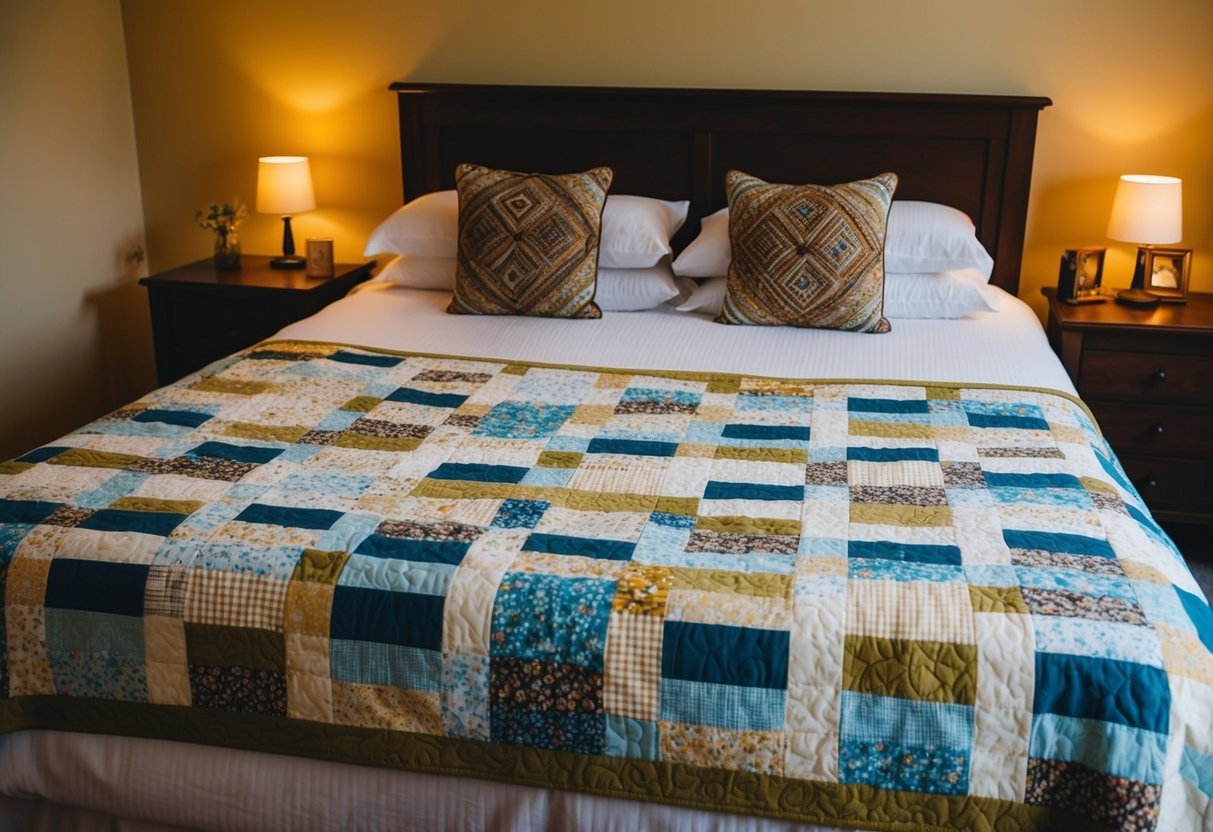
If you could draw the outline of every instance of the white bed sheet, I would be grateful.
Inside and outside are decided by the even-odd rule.
[[[86,828],[139,830],[192,828],[235,830],[455,829],[800,830],[813,828],[776,820],[757,819],[480,781],[462,780],[202,746],[152,740],[32,731],[0,738],[0,796],[44,798],[32,808],[23,801],[0,802],[0,828],[56,828],[66,821]],[[450,294],[372,283],[312,317],[285,328],[278,337],[359,344],[390,349],[591,366],[733,372],[800,378],[859,378],[1022,385],[1075,392],[1031,308],[1002,292],[998,311],[956,320],[895,320],[889,335],[719,325],[705,316],[664,308],[642,313],[610,313],[596,321],[446,315]],[[151,822],[108,826],[109,815]],[[63,807],[77,807],[102,814],[96,817]]]
[[[1048,388],[1074,393],[1072,384],[1050,347],[1035,312],[1016,298],[996,288],[999,310],[967,318],[941,320],[895,319],[890,333],[877,335],[783,327],[750,327],[716,324],[705,314],[678,312],[668,305],[647,312],[607,313],[600,320],[562,320],[541,318],[453,315],[444,313],[451,294],[373,282],[313,316],[283,329],[278,337],[350,343],[399,350],[601,367],[710,371],[799,378],[858,378],[1005,384]]]

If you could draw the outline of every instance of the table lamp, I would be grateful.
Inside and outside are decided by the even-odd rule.
[[[281,214],[284,222],[283,241],[283,255],[270,261],[271,267],[281,269],[304,268],[306,261],[304,257],[295,255],[295,248],[291,225],[291,216],[300,212],[312,210],[316,207],[308,157],[298,156],[269,156],[259,158],[256,207],[259,212]]]
[[[1133,306],[1151,306],[1159,302],[1159,297],[1145,289],[1145,269],[1147,252],[1154,245],[1174,244],[1182,239],[1182,179],[1166,176],[1144,175],[1122,175],[1119,181],[1107,230],[1107,236],[1115,240],[1139,244],[1135,269],[1130,289],[1120,291],[1116,299],[1118,303]]]

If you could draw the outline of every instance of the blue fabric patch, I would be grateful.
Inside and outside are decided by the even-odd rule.
[[[587,453],[601,453],[620,454],[661,457],[673,457],[678,447],[677,443],[636,440],[595,438],[588,443]]]
[[[787,500],[802,501],[804,496],[804,485],[792,486],[728,482],[708,481],[702,498],[710,500],[771,500],[780,501]]]
[[[947,565],[961,565],[961,552],[958,546],[950,545],[926,544],[912,544],[893,541],[853,541],[848,541],[847,552],[849,558],[871,558],[928,564]]]
[[[577,665],[602,670],[611,605],[618,582],[591,578],[569,578],[537,573],[507,573],[500,583],[493,610],[490,655]]]
[[[537,467],[529,470],[521,480],[521,484],[526,486],[547,487],[562,487],[568,484],[576,470],[572,468],[541,468]]]
[[[786,690],[767,687],[738,686],[695,681],[666,677],[661,680],[660,697],[660,719],[669,722],[711,726],[737,730],[783,730],[786,705]]]
[[[64,446],[46,446],[35,449],[15,460],[19,462],[34,463],[46,461],[72,448]]]
[[[209,441],[201,444],[186,453],[193,456],[215,458],[247,463],[263,464],[273,460],[282,453],[282,449],[253,446],[239,445],[215,441]]]
[[[839,781],[843,783],[859,783],[896,791],[921,792],[956,795],[965,795],[968,791],[970,753],[965,749],[914,746],[898,742],[865,742],[844,740],[839,743]]]
[[[76,653],[107,654],[112,657],[140,662],[145,661],[143,623],[141,619],[130,615],[119,615],[74,609],[49,608],[45,609],[47,649],[53,653]]]
[[[915,414],[925,414],[929,412],[929,402],[925,399],[904,400],[876,398],[848,397],[847,404],[848,412],[874,413]]]
[[[144,595],[149,566],[138,564],[56,558],[51,562],[47,584],[44,606],[49,608],[72,609],[127,616],[142,616],[144,608]]]
[[[973,427],[982,428],[1010,428],[1049,431],[1049,424],[1043,418],[1002,414],[975,413],[971,411],[966,411],[969,424]]]
[[[333,680],[361,684],[388,685],[409,690],[437,692],[441,690],[442,668],[442,655],[439,651],[385,643],[338,639],[334,638],[330,643],[331,658],[330,663]]]
[[[535,533],[530,535],[522,546],[522,550],[565,555],[574,555],[602,559],[621,561],[631,560],[637,544],[631,542],[540,533]]]
[[[650,515],[650,522],[657,525],[677,529],[689,531],[695,527],[697,520],[694,516],[686,515],[679,515],[662,512],[652,512]]]
[[[340,350],[328,356],[328,360],[344,363],[380,367],[394,367],[403,362],[405,358],[394,356],[384,355],[361,354]]]
[[[634,758],[654,761],[660,759],[660,732],[657,724],[651,721],[634,719],[610,714],[606,714],[604,753],[609,756]]]
[[[671,679],[739,686],[782,689],[787,687],[789,633],[785,631],[672,621],[666,620],[663,628],[662,676]]]
[[[1183,608],[1195,626],[1197,634],[1202,643],[1211,651],[1213,651],[1213,611],[1210,606],[1197,596],[1175,586],[1174,590]]]
[[[726,424],[721,433],[722,438],[756,440],[790,440],[807,442],[810,438],[810,427],[804,426],[765,425],[742,424]]]
[[[1105,472],[1119,485],[1126,491],[1130,493],[1136,493],[1135,489],[1113,461],[1100,452],[1098,448],[1093,448],[1093,454]]]
[[[392,558],[416,562],[458,565],[471,547],[471,543],[455,540],[437,541],[390,537],[376,534],[372,534],[365,538],[355,549],[356,553],[382,558]]]
[[[474,435],[481,436],[525,439],[553,436],[575,411],[575,406],[525,402],[504,401],[494,405],[488,414],[481,418]]]
[[[847,461],[856,461],[886,462],[905,461],[918,461],[939,462],[939,454],[937,449],[931,448],[886,448],[848,447],[847,452]]]
[[[1116,554],[1106,540],[1083,535],[1006,529],[1003,533],[1004,539],[1008,547],[1015,548],[1047,551],[1057,553],[1098,556],[1108,558],[1115,558]]]
[[[188,515],[164,512],[136,511],[116,509],[100,509],[79,524],[79,528],[100,531],[110,531],[131,532],[163,536],[167,536],[188,517]]]
[[[530,469],[516,466],[493,465],[476,463],[443,463],[427,475],[431,479],[516,484],[522,481]]]
[[[402,403],[418,404],[433,407],[454,409],[460,406],[468,397],[468,395],[436,393],[410,388],[400,387],[385,397],[387,401]]]
[[[492,527],[505,528],[534,528],[550,506],[549,501],[505,499],[491,523]]]
[[[1167,740],[1167,735],[1128,727],[1119,723],[1074,718],[1052,714],[1038,714],[1033,716],[1028,754],[1032,757],[1081,763],[1094,770],[1158,786],[1163,782]]]
[[[490,708],[491,730],[491,741],[500,744],[525,745],[591,755],[602,754],[605,748],[605,715],[601,713],[546,711],[517,708],[495,702]]]
[[[105,699],[147,703],[149,699],[145,662],[131,659],[121,659],[101,653],[73,653],[53,653],[48,657],[56,695],[60,696]]]
[[[407,592],[434,595],[445,595],[456,568],[447,564],[406,561],[353,554],[347,561],[338,579],[338,585],[401,592]]]
[[[649,402],[696,406],[700,404],[701,394],[695,391],[654,388],[640,388],[630,387],[625,389],[621,397],[621,402]]]
[[[972,748],[974,708],[966,705],[910,700],[843,690],[841,697],[840,735],[843,741],[867,743],[886,743],[898,742],[910,747],[934,749],[954,749],[968,755]]]
[[[252,503],[237,515],[235,520],[245,522],[314,530],[328,530],[339,519],[343,516],[343,512],[329,509],[314,509],[268,505],[260,503]]]
[[[901,582],[922,581],[937,583],[964,581],[964,568],[958,565],[922,563],[874,558],[864,558],[854,557],[848,559],[848,577],[853,580],[889,580]]]
[[[190,427],[196,428],[212,418],[210,414],[186,411],[158,409],[145,409],[131,418],[135,422],[151,422]]]
[[[1213,755],[1203,753],[1189,746],[1185,745],[1181,756],[1179,770],[1182,777],[1196,785],[1199,790],[1209,798],[1213,798]]]
[[[1031,473],[996,473],[985,471],[983,473],[989,487],[1006,487],[1027,489],[1046,488],[1062,488],[1083,490],[1083,485],[1078,478],[1069,474]]]
[[[1120,661],[1062,654],[1037,652],[1035,690],[1033,709],[1035,714],[1049,714],[1113,722],[1166,735],[1169,729],[1171,696],[1166,674],[1162,669]]]
[[[441,650],[444,597],[426,594],[383,591],[337,585],[334,590],[330,626],[332,640],[370,641],[414,647],[437,651]]]
[[[45,501],[0,499],[0,523],[29,524],[29,525],[38,524],[60,507],[59,503]]]

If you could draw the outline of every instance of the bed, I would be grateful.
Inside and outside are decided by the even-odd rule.
[[[397,83],[398,93],[405,201],[451,187],[457,163],[557,172],[612,165],[612,192],[691,202],[675,250],[724,202],[724,172],[737,167],[774,181],[834,183],[896,170],[899,199],[939,202],[965,211],[990,255],[998,310],[950,320],[896,320],[887,335],[726,325],[667,306],[589,321],[445,315],[451,294],[377,282],[261,343],[0,467],[0,541],[6,604],[0,689],[0,795],[14,828],[229,829],[517,828],[768,829],[1213,829],[1213,615],[1174,546],[1150,517],[1049,348],[1036,317],[1016,295],[1040,97],[468,86]]]

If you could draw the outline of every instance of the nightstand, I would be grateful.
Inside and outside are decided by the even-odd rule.
[[[1189,294],[1187,304],[1163,304],[1146,309],[1128,307],[1112,302],[1076,306],[1057,301],[1054,288],[1042,290],[1049,300],[1048,334],[1050,342],[1133,482],[1160,522],[1213,525],[1213,294]]]
[[[359,264],[336,264],[333,278],[308,278],[302,270],[276,270],[269,267],[270,256],[245,255],[239,271],[217,271],[210,258],[141,279],[140,283],[148,288],[159,384],[165,385],[220,358],[272,336],[284,326],[319,311],[371,276],[375,261]]]

